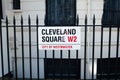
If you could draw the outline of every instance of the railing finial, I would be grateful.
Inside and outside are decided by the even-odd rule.
[[[87,15],[85,15],[85,26],[87,23]]]
[[[93,24],[95,24],[95,15],[94,13],[93,20]]]
[[[15,14],[13,17],[13,23],[15,26],[16,23]]]
[[[6,24],[8,24],[8,17],[6,15]]]
[[[36,24],[39,24],[39,19],[37,14],[36,19]]]
[[[23,24],[23,16],[21,14],[21,24]]]

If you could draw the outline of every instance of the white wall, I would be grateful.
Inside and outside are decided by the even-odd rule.
[[[40,25],[44,25],[45,9],[45,0],[21,0],[21,10],[12,10],[11,0],[9,0],[9,7],[7,11],[10,13],[5,13],[8,15],[10,24],[12,24],[12,16],[15,15],[17,20],[17,24],[20,24],[20,18],[22,14],[24,19],[24,24],[27,24],[28,22],[28,15],[30,15],[32,20],[32,24],[35,24],[36,16],[37,14],[39,17],[39,21]],[[79,19],[79,24],[82,25],[84,24],[85,15],[87,14],[88,16],[88,24],[92,24],[93,15],[95,14],[96,16],[96,24],[101,24],[101,19],[103,11],[103,0],[77,0],[77,14],[79,15],[80,21]],[[24,46],[25,60],[24,58],[25,64],[25,77],[27,78],[31,77],[29,75],[29,39],[28,28],[24,28],[24,42],[25,42]],[[88,43],[87,50],[87,64],[86,62],[87,68],[87,77],[88,79],[91,78],[91,67],[92,49],[92,28],[88,28],[88,35],[87,39]],[[32,70],[34,74],[33,73],[33,78],[36,78],[37,70],[36,66],[35,65],[37,64],[36,59],[37,55],[36,44],[36,29],[34,28],[32,28]],[[18,28],[17,31],[17,61],[18,67],[17,65],[18,71],[18,77],[22,77],[22,62],[21,43],[21,29]],[[99,26],[97,29],[96,27],[95,45],[95,64],[97,60],[100,56],[100,42],[101,30]],[[82,78],[84,77],[83,73],[84,67],[83,63],[84,65],[84,29],[85,28],[81,29],[81,48],[79,51],[79,57],[81,60],[81,76]],[[104,37],[103,41],[104,45],[103,50],[103,58],[108,57],[108,29],[104,29]],[[112,29],[112,39],[111,56],[114,57],[115,57],[116,45],[116,38],[117,38],[116,34],[116,30],[114,29]],[[39,51],[40,57],[39,55],[40,61],[40,78],[44,78],[44,51]],[[55,58],[60,58],[60,51],[55,51]],[[76,54],[74,49],[72,52],[71,50],[71,58],[75,58]],[[52,51],[48,51],[47,57],[50,58],[52,58]],[[64,51],[63,59],[64,58],[68,58],[68,54],[67,51]],[[14,64],[14,51],[11,52],[13,59],[13,66]],[[10,33],[11,31],[10,36],[13,37],[13,31],[11,28]],[[96,75],[95,76],[96,78]]]
[[[17,24],[20,24],[20,20],[21,16],[22,15],[24,19],[24,24],[28,24],[28,15],[30,15],[32,21],[32,25],[33,24],[37,23],[35,22],[36,18],[36,15],[40,16],[39,17],[39,24],[44,25],[45,10],[45,1],[43,0],[21,0],[21,9],[19,10],[15,10],[11,9],[12,12],[11,16],[14,16],[15,15],[17,22]]]
[[[2,28],[2,45],[3,47],[2,47],[2,50],[3,50],[3,67],[4,67],[4,75],[8,73],[8,53],[7,53],[7,39],[6,39],[6,28]],[[0,65],[0,77],[2,77],[2,65]],[[12,70],[12,65],[11,65],[11,52],[9,58],[10,58],[10,70]],[[1,46],[0,46],[0,64],[1,64]],[[0,44],[1,45],[1,44]],[[10,52],[10,51],[9,51]]]
[[[8,73],[8,64],[7,51],[7,47],[6,34],[6,28],[2,28],[2,33],[3,31],[2,35],[3,33],[2,37],[3,35],[3,54],[4,68],[4,75]],[[11,20],[11,13],[12,15],[11,10],[11,4],[10,6],[11,0],[2,0],[3,16],[2,23],[3,26],[5,26],[5,21],[6,23],[5,18],[7,14],[8,16]],[[12,50],[9,51],[10,53],[10,70],[12,70],[12,64],[11,61],[12,63],[11,58],[11,52],[10,51]],[[2,77],[2,66],[1,68],[2,65],[0,65],[0,73],[0,77]],[[1,64],[1,47],[0,49],[0,64]],[[1,45],[1,44],[0,43],[0,45]]]

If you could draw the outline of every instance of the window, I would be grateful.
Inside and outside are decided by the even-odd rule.
[[[101,59],[103,60],[99,59],[97,61],[97,79],[101,79],[99,78],[105,79],[109,79],[107,78],[112,79],[116,79],[114,78],[120,79],[120,58],[116,59],[118,58],[109,58],[111,59],[106,58],[105,59]],[[100,75],[101,72],[102,75]],[[109,72],[109,76],[108,74]]]
[[[2,0],[0,0],[0,18],[3,18],[3,14],[2,9],[3,11],[2,6]]]
[[[104,0],[104,8],[103,12],[102,21],[103,26],[106,25],[120,25],[120,0]]]
[[[65,25],[69,26],[77,24],[76,23],[76,0],[46,0],[46,12],[45,21],[45,25],[52,26],[56,25],[61,26],[67,26]]]
[[[80,79],[80,58],[79,60],[73,59],[67,60],[69,59],[61,59],[63,60],[59,59],[45,59],[45,78],[48,79],[52,78],[59,79],[59,78],[66,79],[70,78],[71,79]]]
[[[13,9],[20,9],[20,0],[13,0]]]

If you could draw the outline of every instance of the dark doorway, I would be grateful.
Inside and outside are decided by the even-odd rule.
[[[80,65],[81,60],[79,59],[45,59],[45,78],[48,79],[54,78],[57,79],[61,78],[64,79],[80,79],[80,68],[81,70]]]
[[[109,58],[111,59],[107,58],[103,58],[105,59],[98,59],[97,62],[97,79],[117,79],[115,78],[120,79],[120,68],[119,70],[120,66],[120,58]]]

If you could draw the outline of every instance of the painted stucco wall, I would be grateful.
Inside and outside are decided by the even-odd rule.
[[[9,24],[12,24],[12,17],[15,15],[17,22],[17,24],[20,24],[20,18],[22,14],[24,20],[24,24],[28,24],[28,15],[32,16],[31,17],[32,24],[35,24],[36,16],[37,14],[39,17],[39,23],[40,25],[44,25],[45,9],[45,0],[21,0],[21,9],[19,10],[12,10],[12,0],[10,0],[5,4],[8,4],[8,8],[5,9],[6,13],[4,14],[8,15],[9,19]],[[79,24],[82,25],[84,24],[85,16],[86,14],[88,17],[88,24],[92,24],[93,18],[94,13],[96,17],[96,24],[101,24],[101,19],[103,11],[103,0],[77,0],[77,13],[79,16]],[[25,77],[28,78],[30,77],[29,72],[29,32],[28,28],[24,28],[24,52],[25,60],[24,58],[25,64]],[[33,76],[31,77],[36,78],[37,76],[37,58],[36,37],[36,28],[32,28],[32,33],[31,37],[32,41],[32,66]],[[87,68],[87,77],[88,79],[91,78],[91,67],[92,49],[92,29],[90,26],[88,29],[88,35],[87,39],[88,43],[87,50],[87,64],[86,62]],[[18,71],[18,77],[22,77],[22,61],[21,42],[21,29],[19,28],[17,28],[17,61],[18,67],[17,65]],[[96,33],[95,40],[95,67],[97,66],[96,64],[97,60],[100,56],[100,43],[101,29],[102,28],[98,27],[96,29],[95,35]],[[81,39],[81,48],[79,51],[79,57],[81,60],[81,78],[85,77],[84,76],[83,74],[84,66],[84,28],[81,28],[81,35],[80,33]],[[106,58],[108,57],[108,41],[109,29],[105,28],[104,30],[103,47],[103,57]],[[116,40],[117,38],[116,33],[117,35],[116,29],[112,29],[112,42],[111,53],[111,57],[115,57],[116,47]],[[39,55],[40,65],[40,78],[44,78],[44,58],[45,56],[44,51],[40,50],[39,52],[40,56]],[[11,53],[13,62],[12,67],[13,65],[13,71],[15,71],[14,64],[14,51],[12,46],[11,47]],[[57,50],[55,52],[55,58],[60,58],[60,52],[61,51]],[[52,58],[52,51],[48,49],[47,58]],[[13,29],[10,30],[11,46],[12,44],[13,39]],[[65,49],[63,52],[63,58],[68,58],[68,53]],[[72,50],[71,53],[71,58],[77,58],[75,57],[76,55],[75,50]],[[94,77],[96,77],[96,74],[95,75]],[[3,22],[4,24],[4,19]],[[96,73],[96,69],[95,72]]]

